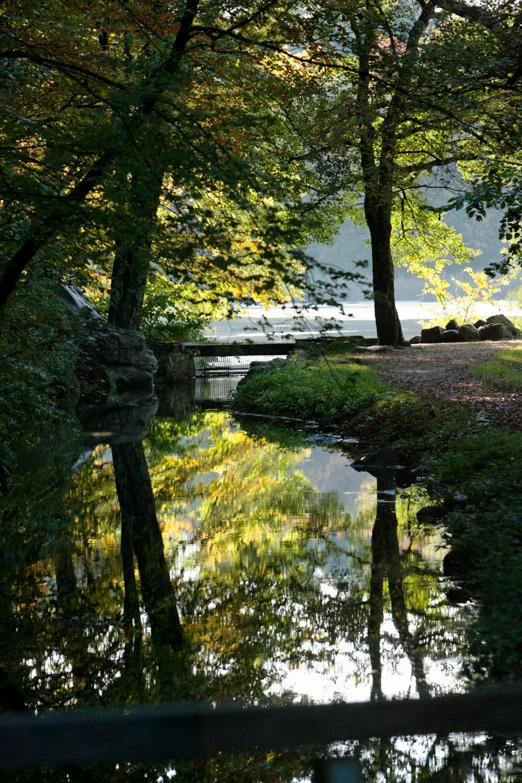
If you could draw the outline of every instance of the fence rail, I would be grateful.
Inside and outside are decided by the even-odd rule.
[[[220,377],[232,375],[245,375],[248,371],[252,362],[257,361],[265,361],[277,358],[285,358],[285,355],[272,355],[257,354],[246,356],[221,356],[209,357],[205,356],[201,357],[197,356],[194,357],[195,378],[216,376]]]
[[[299,747],[345,741],[411,735],[433,734],[444,735],[457,732],[482,732],[513,733],[522,731],[522,687],[508,690],[485,690],[466,695],[454,695],[421,700],[397,700],[388,702],[268,707],[221,706],[216,708],[167,706],[157,708],[143,707],[86,713],[65,713],[40,716],[13,716],[0,718],[0,769],[36,767],[42,765],[86,765],[103,762],[148,759],[159,760],[180,757],[210,756],[217,753]]]
[[[295,340],[275,340],[273,341],[260,341],[220,343],[211,343],[185,342],[181,343],[182,350],[201,357],[227,357],[247,356],[259,358],[270,356],[275,356],[286,355],[290,351],[299,347]]]

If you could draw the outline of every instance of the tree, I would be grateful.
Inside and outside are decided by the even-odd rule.
[[[347,0],[334,8],[319,2],[298,9],[286,2],[272,0],[249,9],[221,0],[189,0],[174,7],[137,0],[123,11],[116,1],[112,14],[102,2],[87,19],[84,8],[74,5],[71,20],[54,4],[40,25],[47,35],[32,41],[31,10],[24,7],[18,18],[3,20],[4,59],[11,63],[13,87],[23,86],[20,106],[34,93],[49,109],[26,127],[17,115],[5,129],[6,149],[17,149],[17,160],[8,164],[9,212],[19,211],[3,276],[0,305],[6,300],[28,263],[61,232],[68,244],[99,245],[109,272],[108,253],[113,250],[110,320],[119,326],[138,327],[150,264],[161,256],[162,269],[174,281],[219,288],[224,296],[243,298],[299,282],[298,254],[292,248],[311,240],[323,221],[328,234],[346,192],[353,203],[361,195],[371,238],[376,319],[380,342],[401,343],[402,334],[395,307],[391,238],[394,214],[434,172],[456,162],[479,158],[487,141],[474,101],[480,95],[482,113],[490,100],[485,72],[474,73],[465,83],[454,75],[469,72],[477,53],[494,40],[492,15],[452,0],[378,3],[374,0]],[[29,79],[35,75],[51,86],[58,74],[60,103],[47,105]],[[30,141],[40,151],[30,166],[20,153]],[[55,177],[56,182],[41,207],[41,192]],[[465,25],[456,13],[465,13],[480,24]],[[89,68],[84,65],[95,44],[97,51]]]
[[[52,145],[60,154],[57,169],[66,171],[48,197],[49,205],[43,209],[19,187],[13,187],[11,208],[26,212],[13,237],[1,284],[0,305],[6,301],[27,265],[61,233],[70,255],[71,242],[80,242],[74,251],[88,253],[94,244],[106,257],[112,244],[114,252],[109,320],[122,327],[139,327],[144,292],[151,261],[161,255],[175,283],[190,279],[197,285],[218,288],[221,296],[266,298],[267,292],[300,282],[299,252],[289,249],[306,242],[314,228],[313,203],[303,203],[316,177],[300,154],[300,143],[288,119],[292,99],[306,100],[306,84],[314,84],[314,73],[297,68],[279,53],[256,47],[256,41],[221,47],[220,40],[238,29],[261,38],[273,1],[250,10],[223,2],[207,2],[199,25],[195,24],[200,2],[192,0],[174,7],[138,1],[123,11],[115,1],[112,15],[103,3],[95,9],[100,15],[99,51],[90,70],[84,67],[85,56],[92,51],[93,37],[83,9],[75,7],[76,16],[65,25],[67,46],[60,47],[52,37],[39,41],[37,53],[24,25],[32,11],[24,8],[19,17],[4,26],[5,57],[13,62],[14,82],[26,85],[34,70],[47,87],[59,72],[62,79],[60,96],[68,110],[81,107],[88,120],[74,110],[65,122],[62,106],[53,125]],[[51,7],[49,16],[38,22],[43,30],[63,25],[61,8]],[[88,104],[86,96],[68,95],[77,80],[92,97]],[[41,145],[43,122],[30,132],[31,144]],[[72,167],[67,138],[75,138],[75,159]],[[39,157],[39,179],[50,175]],[[12,164],[13,180],[21,162]],[[5,141],[14,140],[8,126]],[[18,49],[11,43],[16,34]]]
[[[323,59],[336,73],[333,87],[319,112],[321,140],[316,146],[321,154],[332,155],[334,159],[344,161],[345,181],[339,178],[339,188],[350,188],[356,197],[362,196],[365,219],[370,233],[371,243],[376,324],[380,343],[399,344],[404,340],[395,306],[392,236],[394,215],[408,204],[408,194],[425,185],[434,172],[462,160],[475,159],[480,153],[481,137],[471,127],[476,118],[469,92],[461,92],[453,87],[454,70],[469,65],[469,55],[462,46],[471,37],[463,25],[456,25],[450,13],[440,13],[437,2],[396,2],[382,3],[370,1],[336,4],[335,9],[323,4],[309,6],[309,22],[305,30],[310,56]],[[475,98],[481,86],[480,82],[473,86]]]

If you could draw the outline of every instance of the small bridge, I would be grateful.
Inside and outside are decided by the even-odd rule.
[[[326,348],[333,344],[364,345],[369,346],[377,343],[377,339],[356,335],[332,337],[250,340],[223,342],[196,342],[168,343],[152,341],[149,343],[159,362],[158,380],[169,383],[195,378],[236,375],[245,375],[253,361],[265,361],[276,358],[285,358],[290,352],[301,349]]]
[[[181,344],[183,352],[192,355],[196,377],[239,375],[245,374],[253,361],[263,361],[276,358],[285,358],[289,353],[299,347],[296,340],[276,340],[272,341],[257,341],[222,343],[208,343],[186,342]]]
[[[285,339],[287,340],[245,341],[221,342],[183,342],[180,344],[183,351],[192,353],[201,357],[236,356],[270,356],[286,354],[290,351],[298,348],[300,343],[309,343],[309,340]]]

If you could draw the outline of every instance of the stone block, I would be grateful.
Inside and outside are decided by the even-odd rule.
[[[464,324],[460,326],[458,331],[460,340],[465,342],[480,341],[479,329],[471,324]]]
[[[490,323],[479,328],[479,335],[481,340],[488,340],[497,341],[513,339],[514,336],[509,328],[505,323]]]
[[[441,336],[445,330],[441,326],[437,326],[426,329],[422,329],[421,336],[421,343],[441,343]]]
[[[450,330],[446,330],[441,334],[440,343],[448,343],[461,342],[458,329],[452,329]]]

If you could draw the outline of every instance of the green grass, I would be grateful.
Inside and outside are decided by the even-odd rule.
[[[481,364],[473,365],[472,370],[473,374],[484,376],[499,386],[509,388],[522,388],[522,348],[516,348],[498,352],[493,358]]]
[[[319,359],[311,362],[301,361],[290,361],[263,372],[250,375],[239,387],[233,400],[233,410],[240,412],[256,412],[270,415],[317,420],[321,422],[337,422],[347,420],[370,406],[387,388],[370,369],[356,362]]]

